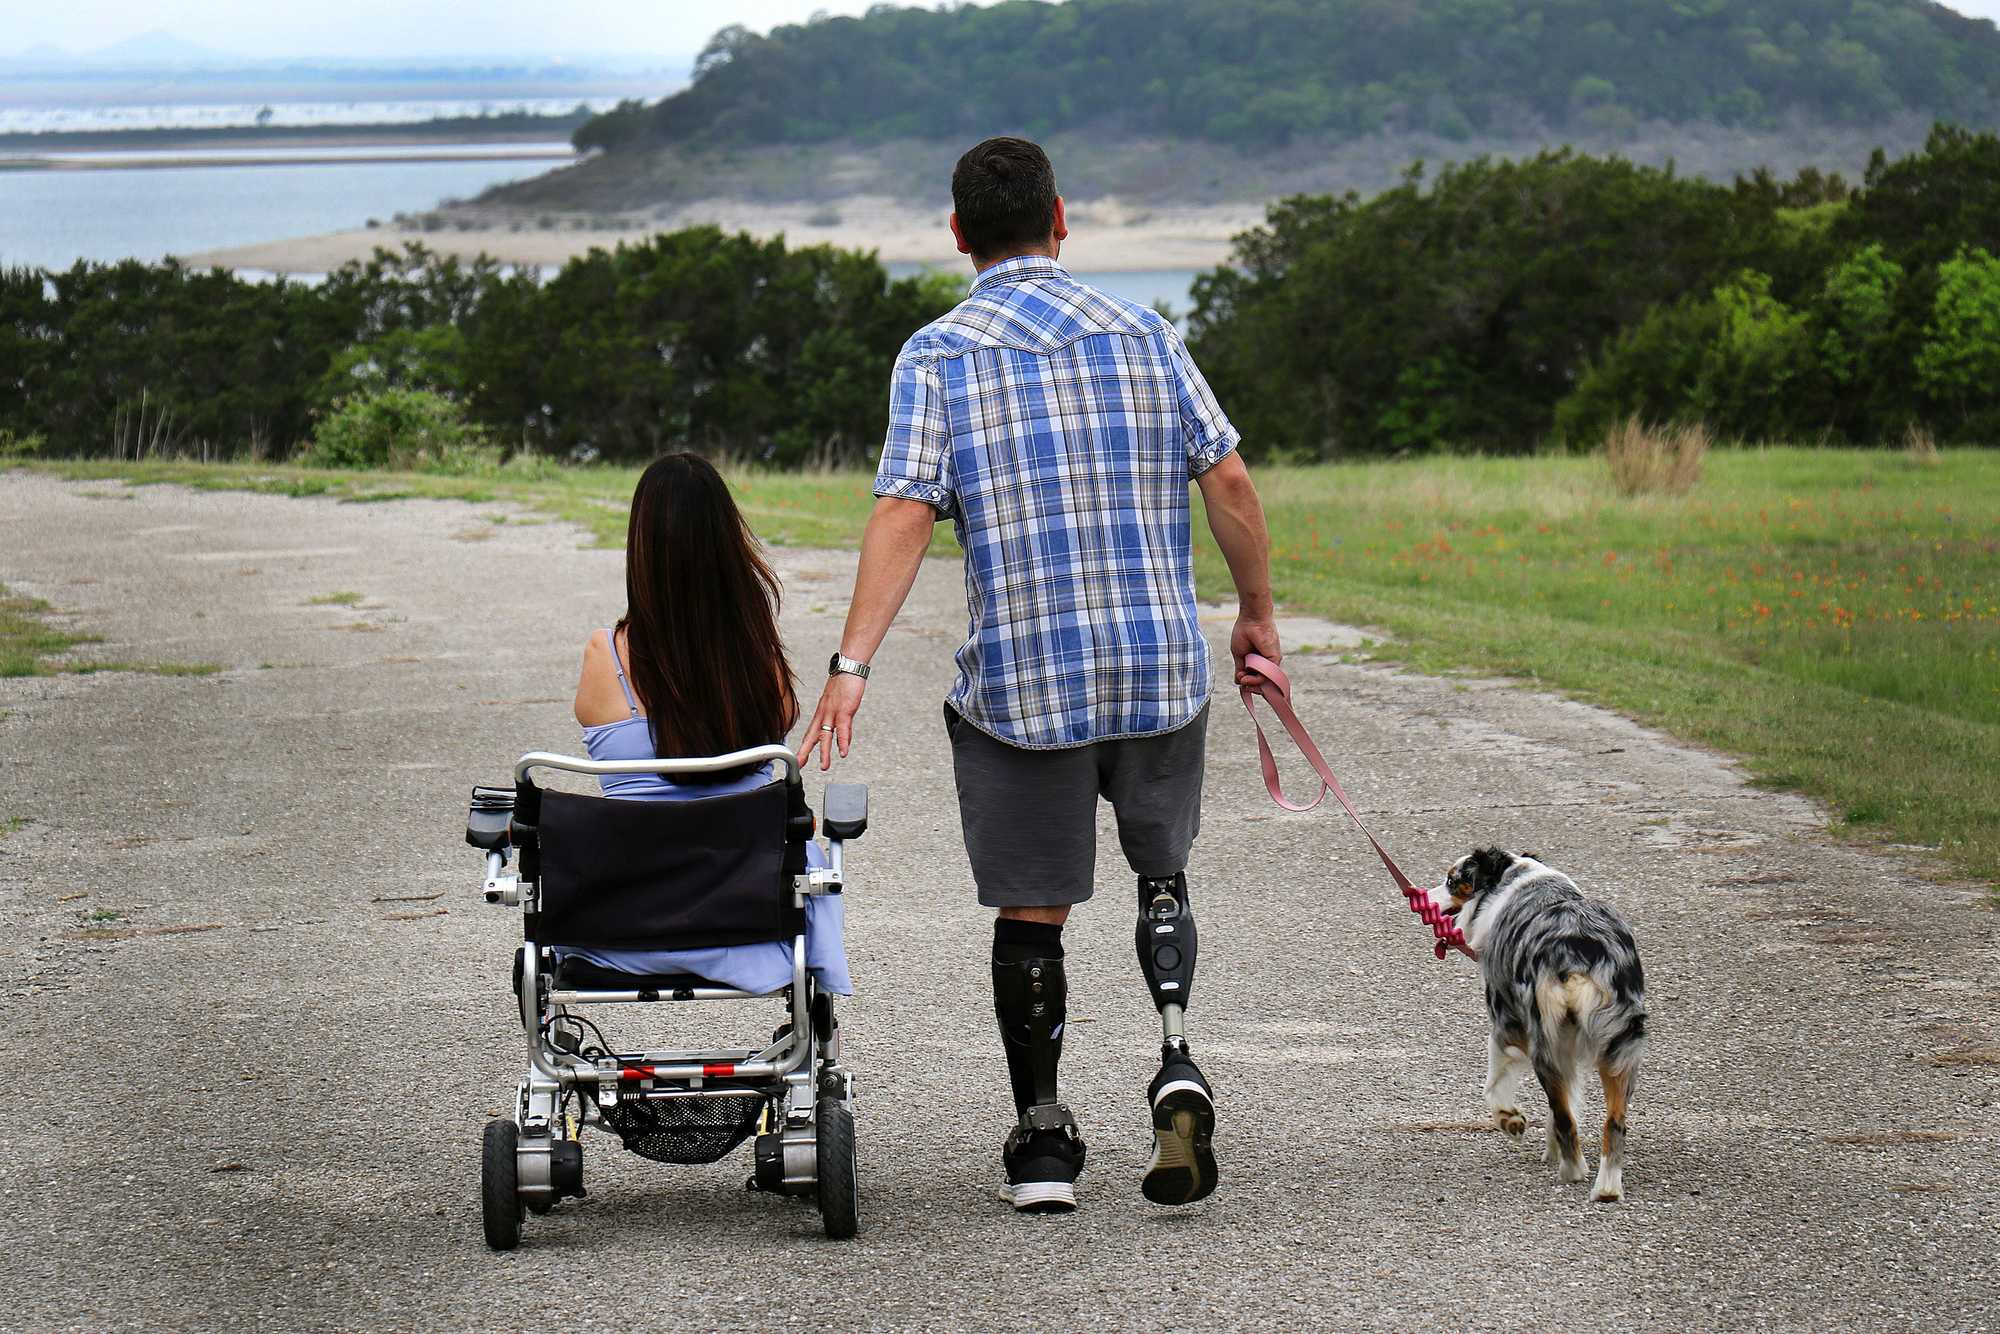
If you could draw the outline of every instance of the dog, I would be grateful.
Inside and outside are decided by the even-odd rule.
[[[1528,1126],[1516,1100],[1520,1081],[1531,1068],[1549,1099],[1550,1113],[1545,1161],[1557,1162],[1563,1182],[1581,1182],[1586,1173],[1578,1132],[1584,1063],[1594,1065],[1603,1089],[1605,1112],[1600,1161],[1591,1199],[1607,1204],[1622,1199],[1627,1117],[1639,1063],[1647,1041],[1647,1011],[1643,971],[1632,931],[1611,907],[1585,897],[1570,878],[1533,858],[1488,846],[1459,859],[1431,899],[1456,922],[1480,960],[1491,1024],[1485,1098],[1497,1128],[1518,1141]]]

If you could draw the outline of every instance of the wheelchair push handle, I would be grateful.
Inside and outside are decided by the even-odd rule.
[[[542,768],[594,776],[639,774],[694,775],[744,768],[763,763],[780,763],[788,782],[800,782],[800,770],[796,757],[786,746],[774,744],[749,748],[714,757],[615,760],[599,761],[545,752],[531,752],[520,757],[514,768],[516,784],[524,782],[532,770]]]

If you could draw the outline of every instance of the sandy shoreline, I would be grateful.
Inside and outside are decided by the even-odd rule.
[[[766,204],[737,200],[709,200],[653,215],[610,220],[530,213],[497,216],[489,211],[451,215],[436,231],[407,226],[360,229],[204,251],[183,257],[190,264],[291,274],[321,274],[350,261],[368,259],[377,247],[396,249],[415,241],[439,253],[468,259],[482,254],[515,265],[557,266],[592,249],[639,241],[652,232],[708,224],[765,238],[782,234],[793,246],[821,244],[876,252],[884,262],[964,265],[953,245],[941,204],[929,218],[921,205],[880,197],[860,196],[829,203]],[[1254,204],[1154,209],[1107,199],[1073,201],[1069,211],[1071,234],[1063,249],[1063,263],[1080,272],[1126,272],[1209,268],[1228,259],[1231,237],[1263,221],[1264,208]]]

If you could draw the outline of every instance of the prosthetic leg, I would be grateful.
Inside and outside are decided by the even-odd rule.
[[[1139,963],[1161,1017],[1164,1046],[1186,1053],[1184,1017],[1196,962],[1197,933],[1188,898],[1185,873],[1169,877],[1139,877],[1139,916],[1135,936]]]
[[[1007,1060],[1018,1120],[1002,1151],[1008,1179],[1001,1194],[1019,1210],[1041,1212],[1064,1211],[1075,1207],[1074,1182],[1083,1165],[1085,1148],[1069,1108],[1059,1098],[1057,1077],[1066,1017],[1066,979],[1059,927],[1002,919],[996,925],[992,971],[996,1013]]]
[[[1135,935],[1138,959],[1162,1022],[1162,1066],[1149,1091],[1155,1144],[1141,1190],[1154,1203],[1177,1205],[1198,1201],[1214,1189],[1217,1173],[1211,1144],[1215,1120],[1211,1091],[1189,1052],[1183,1024],[1197,957],[1197,935],[1184,875],[1138,878],[1139,914]]]

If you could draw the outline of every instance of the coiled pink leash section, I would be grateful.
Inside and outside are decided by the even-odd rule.
[[[1259,677],[1259,683],[1240,685],[1240,694],[1257,734],[1264,783],[1277,806],[1296,813],[1314,810],[1330,792],[1366,837],[1406,899],[1409,909],[1433,930],[1435,958],[1443,960],[1452,948],[1477,961],[1478,955],[1467,942],[1453,919],[1433,902],[1428,891],[1413,885],[1369,830],[1289,702],[1290,686],[1287,675],[1275,664],[1255,653],[1245,656],[1245,668]],[[1321,791],[1309,803],[1297,804],[1284,797],[1277,766],[1255,706],[1261,696],[1322,782]]]

